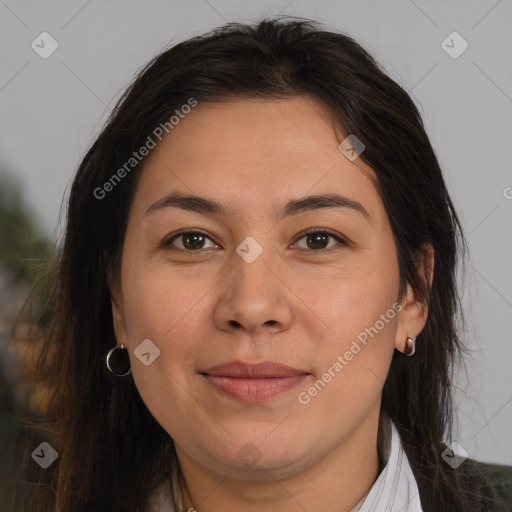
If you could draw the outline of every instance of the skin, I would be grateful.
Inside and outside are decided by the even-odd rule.
[[[311,97],[300,96],[284,100],[235,100],[197,105],[146,159],[129,215],[119,280],[111,289],[116,341],[129,349],[133,378],[142,398],[155,418],[173,439],[190,496],[199,512],[269,511],[294,512],[298,510],[348,511],[363,497],[378,476],[377,437],[381,393],[395,347],[403,352],[407,336],[416,337],[424,326],[428,309],[409,287],[403,297],[400,312],[306,405],[297,400],[299,392],[308,390],[350,347],[357,335],[372,325],[394,304],[399,295],[399,270],[392,233],[384,205],[371,180],[372,171],[359,159],[352,162],[338,150],[339,140],[321,104]],[[250,362],[276,361],[311,373],[297,388],[260,403],[245,403],[222,395],[197,372],[234,359]],[[293,215],[276,222],[273,211],[290,200],[310,195],[335,192],[362,203],[370,219],[350,208],[322,208]],[[146,215],[147,209],[171,192],[202,196],[224,203],[231,213],[226,217],[167,207]],[[143,339],[150,339],[161,350],[160,356],[147,367],[132,353]],[[184,248],[185,239],[178,237],[166,249],[158,246],[179,230],[200,230],[208,237],[195,242],[194,250]],[[254,262],[248,264],[235,250],[250,235],[264,250]],[[348,241],[326,238],[319,248],[301,231],[316,227]],[[262,457],[250,468],[236,455],[250,441]]]

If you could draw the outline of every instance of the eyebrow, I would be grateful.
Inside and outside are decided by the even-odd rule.
[[[274,212],[273,217],[275,221],[280,221],[286,217],[309,211],[325,208],[345,208],[362,214],[367,220],[371,222],[371,217],[361,203],[353,199],[337,194],[317,194],[291,200],[282,207]],[[230,209],[224,204],[208,198],[192,195],[184,195],[176,192],[170,194],[156,202],[146,211],[145,216],[167,208],[180,208],[184,210],[210,215],[227,216],[230,214]]]

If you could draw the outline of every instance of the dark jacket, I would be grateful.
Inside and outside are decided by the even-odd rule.
[[[475,471],[478,476],[466,477],[466,481],[479,497],[482,512],[512,512],[512,466],[501,465],[485,463],[469,459],[462,464],[461,470],[464,466],[468,473]]]

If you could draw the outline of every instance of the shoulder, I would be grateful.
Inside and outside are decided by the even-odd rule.
[[[497,512],[507,512],[512,511],[512,466],[481,462],[471,459],[467,459],[460,467],[461,471],[461,475],[471,489],[472,489],[481,497],[482,503],[482,511]],[[492,502],[493,499],[496,502],[498,507],[485,504]]]

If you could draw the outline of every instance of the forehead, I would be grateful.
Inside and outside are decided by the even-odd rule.
[[[339,193],[362,202],[367,209],[378,215],[382,205],[372,180],[375,173],[359,158],[351,162],[339,150],[339,142],[347,135],[336,130],[329,112],[321,102],[309,96],[298,96],[283,100],[242,99],[210,103],[200,103],[178,123],[146,159],[136,196],[148,206],[165,195],[175,191],[195,195],[214,196],[220,201],[233,206],[233,210],[246,211],[250,207],[254,213],[267,200],[274,204],[281,204],[288,199],[312,194]]]
[[[252,164],[263,163],[265,159],[284,162],[310,156],[318,157],[320,153],[337,146],[336,138],[332,124],[330,112],[317,100],[309,96],[298,96],[283,100],[243,99],[209,103],[201,103],[189,114],[164,139],[150,159],[154,159],[164,152],[186,158],[187,162],[193,163],[196,158],[202,161],[206,155],[215,156],[217,160]]]

